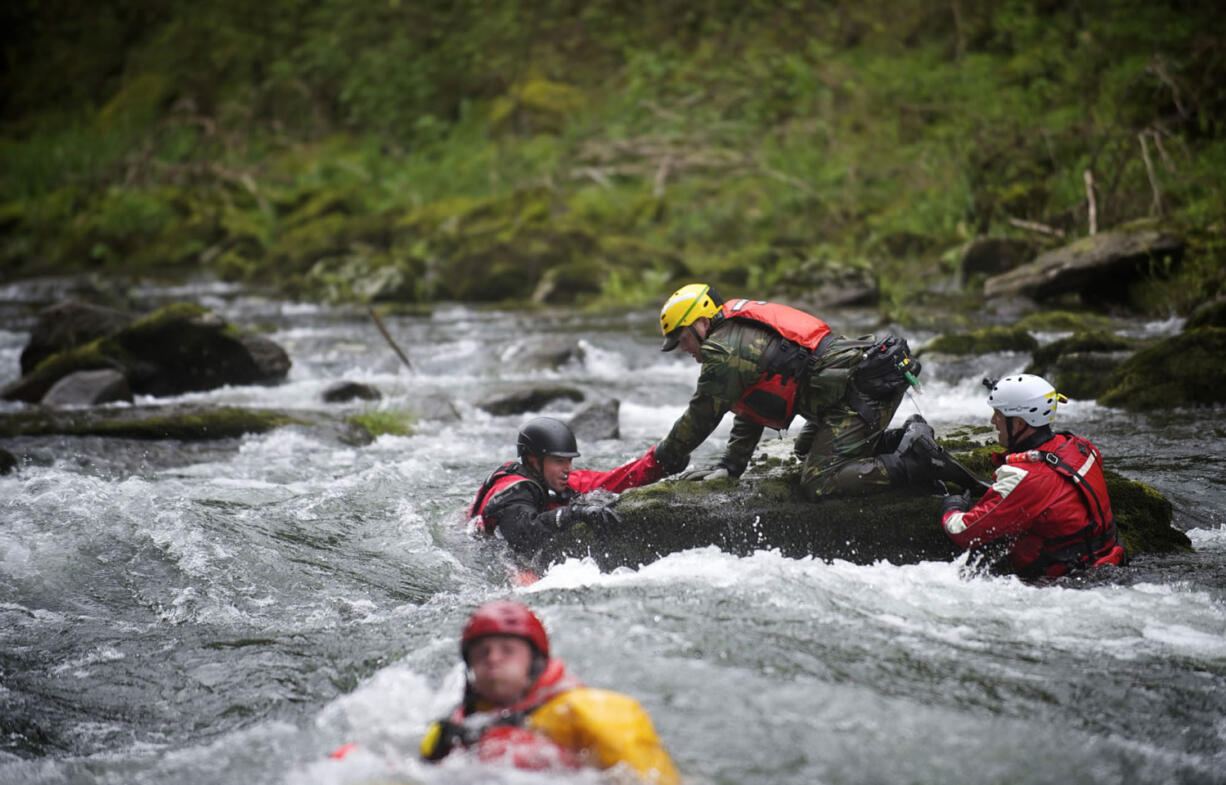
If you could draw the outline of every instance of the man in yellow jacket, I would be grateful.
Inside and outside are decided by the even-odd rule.
[[[606,770],[620,764],[642,781],[659,785],[676,785],[680,778],[643,708],[634,699],[615,692],[587,687],[568,674],[563,661],[550,657],[548,637],[540,620],[524,605],[502,599],[482,605],[469,617],[461,636],[461,653],[470,673],[464,698],[450,718],[433,723],[422,740],[421,753],[426,760],[440,760],[456,749],[467,749],[481,761],[502,763],[529,770],[565,770],[588,766]]]

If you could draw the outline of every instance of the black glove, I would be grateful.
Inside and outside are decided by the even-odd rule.
[[[969,491],[958,494],[952,494],[946,495],[942,501],[940,508],[940,515],[942,520],[948,512],[955,511],[966,512],[971,508],[972,504],[970,497]]]
[[[573,503],[566,507],[560,508],[557,512],[557,521],[559,530],[565,530],[576,524],[581,522],[589,524],[599,534],[619,526],[622,522],[620,516],[609,506],[597,504]]]

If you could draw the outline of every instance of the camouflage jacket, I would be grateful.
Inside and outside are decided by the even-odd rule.
[[[687,409],[656,448],[656,459],[671,471],[679,471],[687,465],[689,454],[706,440],[725,415],[762,376],[762,360],[768,349],[780,337],[772,330],[744,320],[726,320],[716,325],[701,345],[703,361],[696,389]],[[842,338],[825,354],[809,382],[797,393],[796,415],[807,418],[816,417],[832,406],[842,405],[851,368],[860,356],[860,344],[844,347]],[[762,435],[763,426],[737,416],[721,464],[735,477],[744,471]]]

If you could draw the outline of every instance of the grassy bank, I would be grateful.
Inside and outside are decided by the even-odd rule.
[[[273,282],[296,294],[333,300],[654,303],[674,284],[699,277],[763,295],[800,291],[830,278],[872,282],[886,311],[901,308],[952,272],[959,245],[976,236],[1024,236],[1042,247],[1089,232],[1086,172],[1091,173],[1098,229],[1155,219],[1190,239],[1181,285],[1164,289],[1153,310],[1182,312],[1223,288],[1226,55],[1213,3],[1161,8],[1139,2],[1084,2],[1071,10],[1040,3],[905,2],[827,3],[396,2],[160,3],[114,2],[86,10],[30,1],[13,6],[5,47],[8,69],[0,157],[0,266],[6,278],[57,272],[172,274],[203,271],[233,280]]]

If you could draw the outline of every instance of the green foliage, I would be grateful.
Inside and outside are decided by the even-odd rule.
[[[373,437],[384,435],[406,436],[411,435],[417,419],[409,412],[376,409],[353,415],[347,418],[349,422],[364,429]]]
[[[1196,239],[1169,287],[1146,295],[1181,313],[1222,287],[1226,81],[1215,4],[1194,1],[1175,8],[1132,0],[1091,0],[1074,8],[1015,0],[991,5],[925,0],[811,3],[572,0],[457,0],[453,2],[294,0],[142,3],[122,0],[81,9],[58,0],[17,0],[5,14],[7,59],[5,121],[0,128],[0,268],[13,275],[86,269],[147,270],[166,263],[190,265],[233,279],[266,279],[329,297],[477,298],[527,298],[542,285],[561,297],[577,275],[579,297],[598,289],[614,302],[656,302],[662,285],[701,274],[770,294],[815,255],[876,270],[884,309],[899,312],[943,270],[940,255],[976,234],[1007,236],[1017,219],[1048,224],[1075,238],[1089,229],[1083,172],[1093,172],[1100,230],[1159,212]],[[394,273],[403,281],[371,288],[360,281]],[[481,274],[489,286],[458,283]]]

